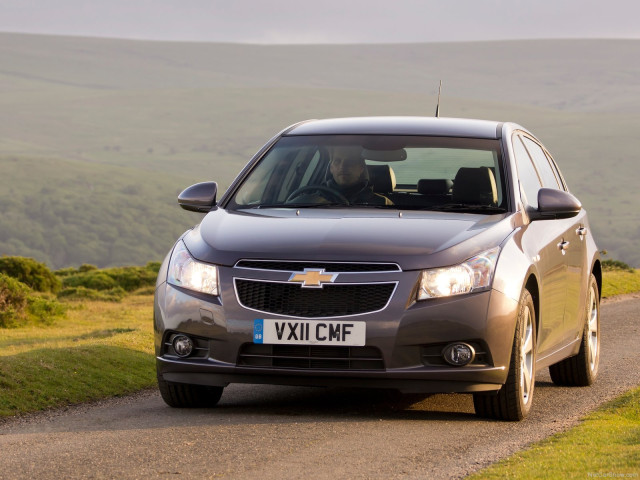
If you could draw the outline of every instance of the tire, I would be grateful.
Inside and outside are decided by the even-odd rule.
[[[170,406],[176,408],[193,408],[214,407],[219,401],[223,392],[224,387],[208,386],[168,382],[163,379],[160,375],[157,375],[158,386],[162,397],[165,403]]]
[[[474,394],[473,398],[476,414],[482,417],[510,421],[518,421],[523,419],[530,413],[535,385],[536,338],[535,308],[531,294],[525,289],[521,295],[507,380],[500,390],[494,395],[479,393]]]
[[[551,379],[556,385],[569,386],[589,386],[594,382],[598,374],[600,353],[600,310],[598,284],[593,273],[590,278],[585,311],[585,319],[579,353],[549,367]]]

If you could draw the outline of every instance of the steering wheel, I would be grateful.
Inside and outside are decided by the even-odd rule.
[[[326,196],[331,197],[328,200],[349,205],[348,199],[339,192],[333,189],[326,186],[320,185],[306,185],[295,190],[286,198],[285,203],[289,202],[293,199],[299,196],[303,193],[312,191],[327,194]]]

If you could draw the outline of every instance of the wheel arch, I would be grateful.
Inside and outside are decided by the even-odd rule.
[[[596,259],[591,270],[591,272],[594,276],[595,277],[598,288],[598,294],[600,300],[602,297],[602,282],[603,284],[602,275],[602,270],[601,263],[599,259]]]
[[[536,339],[539,338],[540,310],[540,300],[538,279],[533,273],[529,273],[524,288],[528,290],[532,297],[534,305],[535,311],[535,319],[534,317],[536,332]]]

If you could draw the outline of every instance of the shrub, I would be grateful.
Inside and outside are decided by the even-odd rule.
[[[70,287],[83,287],[94,290],[109,290],[118,286],[117,282],[103,271],[97,270],[90,271],[67,276],[63,278],[63,285],[65,288]]]
[[[14,256],[4,256],[0,258],[0,272],[16,279],[34,290],[42,292],[50,292],[55,293],[61,289],[61,282],[51,270],[46,265],[31,258]]]
[[[87,272],[97,270],[98,268],[97,266],[89,264],[83,264],[78,268],[78,272]]]
[[[65,307],[54,299],[46,297],[45,295],[33,292],[29,287],[16,279],[4,274],[0,273],[0,327],[15,327],[30,322],[50,324],[58,317],[64,316],[66,311]]]
[[[57,272],[62,278],[62,283],[65,288],[78,287],[100,291],[110,290],[116,287],[121,287],[124,291],[129,292],[145,287],[154,287],[157,275],[156,263],[149,264],[145,267],[132,266],[107,268],[98,270],[95,266],[82,266],[77,270],[69,273],[66,269],[62,272]],[[159,270],[159,263],[157,267]]]
[[[627,264],[623,262],[618,260],[607,259],[602,261],[601,265],[602,265],[603,270],[608,271],[620,270],[627,271],[634,271],[634,269]]]
[[[130,292],[146,286],[154,286],[156,281],[157,273],[145,267],[137,267],[130,266],[126,267],[116,267],[102,270],[116,281],[118,285],[128,292]]]
[[[11,327],[23,322],[26,317],[26,309],[28,300],[29,288],[25,285],[17,280],[0,272],[0,327]]]
[[[66,300],[83,300],[106,301],[118,302],[122,300],[127,293],[120,287],[116,287],[109,290],[98,291],[98,290],[91,289],[81,286],[73,287],[64,288],[58,295],[59,298],[63,298]]]
[[[57,300],[36,295],[31,295],[28,300],[28,308],[30,319],[39,323],[49,324],[53,323],[56,318],[63,317],[66,312],[66,307]]]

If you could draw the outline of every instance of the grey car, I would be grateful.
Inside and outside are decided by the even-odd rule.
[[[599,365],[601,264],[585,211],[571,192],[551,154],[533,134],[515,123],[462,119],[410,117],[367,117],[301,121],[273,137],[250,161],[218,201],[216,182],[203,182],[185,189],[177,200],[184,209],[206,213],[200,224],[180,236],[159,271],[154,306],[155,343],[158,385],[164,401],[172,407],[214,406],[229,383],[385,388],[414,393],[456,392],[471,393],[478,416],[521,421],[532,408],[536,372],[548,366],[553,382],[560,385],[588,386],[596,379]]]

